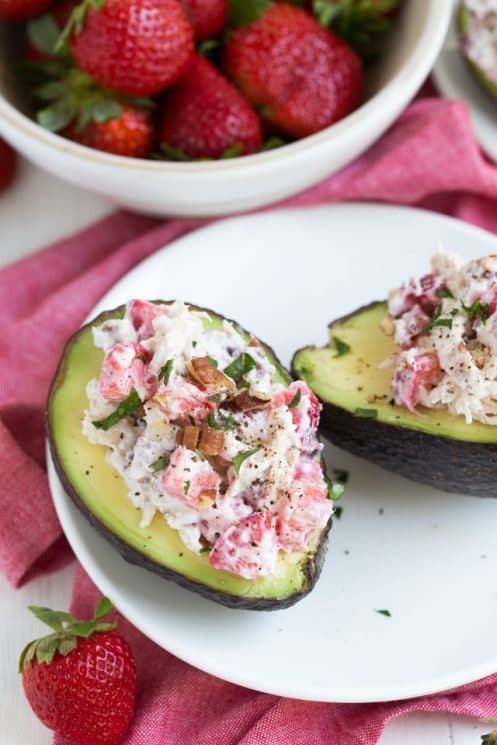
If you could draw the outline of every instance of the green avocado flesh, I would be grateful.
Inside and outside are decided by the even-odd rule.
[[[318,576],[325,551],[329,526],[313,539],[311,548],[307,552],[281,553],[275,575],[254,580],[248,580],[234,574],[216,569],[209,564],[208,553],[195,554],[184,546],[177,531],[169,527],[164,517],[157,512],[148,528],[140,528],[141,511],[135,508],[128,497],[126,484],[107,462],[105,446],[91,444],[82,433],[82,422],[87,403],[85,389],[89,380],[99,376],[104,353],[94,346],[91,328],[113,318],[122,317],[124,309],[120,308],[103,314],[80,330],[69,340],[50,390],[47,411],[47,430],[53,458],[65,490],[94,526],[117,547],[128,561],[143,566],[209,598],[235,608],[272,610],[292,605],[311,590]],[[267,356],[277,369],[276,380],[287,385],[291,379],[271,350],[264,345]],[[208,311],[211,320],[204,322],[207,327],[221,327],[223,318]],[[252,337],[237,325],[237,329],[247,340]]]
[[[304,380],[315,392],[323,404],[321,423],[323,431],[334,444],[404,477],[445,491],[476,496],[497,497],[497,427],[478,423],[467,424],[463,416],[455,416],[443,410],[419,407],[417,414],[391,403],[391,389],[392,369],[380,369],[379,365],[398,349],[393,340],[381,331],[380,324],[387,313],[386,303],[374,303],[334,322],[329,327],[330,345],[324,348],[306,347],[295,354],[292,364],[293,375]],[[338,357],[333,336],[350,345],[350,351]]]
[[[353,413],[358,409],[373,409],[377,411],[376,420],[393,425],[417,430],[426,433],[470,442],[497,443],[497,427],[474,422],[468,425],[462,416],[457,417],[445,411],[420,407],[418,415],[402,407],[390,405],[392,368],[379,369],[379,365],[399,349],[395,342],[381,330],[380,324],[387,314],[386,304],[378,303],[367,307],[348,317],[337,321],[329,327],[330,340],[335,335],[350,346],[350,353],[336,358],[336,350],[332,342],[330,347],[319,348],[309,347],[298,352],[293,363],[298,376],[305,380],[322,401],[331,403]]]

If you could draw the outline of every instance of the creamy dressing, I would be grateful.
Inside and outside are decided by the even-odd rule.
[[[431,264],[432,273],[423,278],[424,284],[412,280],[393,294],[389,302],[389,312],[394,328],[394,339],[404,349],[391,360],[394,370],[392,388],[395,402],[413,410],[419,405],[431,408],[447,408],[452,414],[464,416],[467,422],[477,421],[487,424],[497,425],[497,256],[488,256],[465,263],[461,257],[441,250],[433,258]],[[415,315],[422,316],[420,325],[408,323]]]
[[[99,379],[90,381],[87,387],[88,406],[82,430],[90,442],[108,447],[107,461],[125,479],[130,500],[142,512],[141,527],[146,527],[157,514],[179,533],[185,546],[193,552],[209,551],[211,564],[251,579],[274,573],[278,551],[304,550],[318,530],[323,530],[333,511],[333,504],[327,497],[327,487],[320,467],[295,488],[296,467],[304,474],[306,464],[314,461],[322,449],[316,436],[319,403],[305,383],[293,383],[288,389],[276,380],[276,371],[256,339],[247,342],[230,322],[224,321],[221,330],[206,327],[209,316],[178,301],[170,305],[130,301],[123,320],[111,320],[93,329],[94,344],[106,353]],[[143,406],[105,430],[94,425],[112,414],[134,388]],[[293,499],[299,507],[302,501],[320,502],[320,511],[311,510],[309,519],[290,529],[285,518]],[[221,381],[221,389],[195,379],[191,360],[205,363],[207,358]],[[221,372],[242,355],[249,355],[252,367],[235,382]],[[256,397],[256,410],[236,410],[239,394]],[[200,438],[198,446],[186,445],[187,437]],[[203,436],[208,443],[202,453]]]

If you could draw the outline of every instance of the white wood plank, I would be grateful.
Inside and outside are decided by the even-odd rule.
[[[385,730],[378,745],[451,745],[449,734],[449,720],[446,714],[413,713],[391,721]]]
[[[449,718],[451,735],[452,737],[451,745],[480,745],[482,735],[491,731],[497,729],[497,725],[488,724],[477,720],[464,717],[450,716]]]

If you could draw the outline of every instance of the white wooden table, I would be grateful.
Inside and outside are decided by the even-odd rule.
[[[83,226],[112,209],[111,205],[50,177],[23,162],[20,175],[14,187],[0,197],[0,264],[6,264],[66,234]],[[0,605],[2,612],[0,643],[0,745],[48,745],[51,741],[50,733],[39,724],[24,700],[17,670],[18,655],[25,643],[39,634],[41,626],[26,609],[27,605],[34,604],[62,609],[68,606],[73,566],[60,572],[35,581],[19,590],[13,590],[0,575]],[[413,714],[394,721],[388,725],[381,740],[381,745],[480,745],[480,736],[492,728],[473,720],[443,715]]]

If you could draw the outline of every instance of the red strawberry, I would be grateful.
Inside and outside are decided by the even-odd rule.
[[[68,613],[52,611],[46,608],[30,607],[31,611],[55,631],[50,635],[30,643],[23,651],[20,662],[24,691],[31,707],[38,718],[48,727],[77,745],[117,745],[126,733],[134,713],[136,694],[136,669],[132,654],[125,640],[114,631],[116,623],[101,623],[100,619],[110,611],[113,606],[103,597],[97,606],[93,620],[81,622]]]
[[[17,164],[17,157],[15,152],[4,140],[0,139],[0,191],[6,188],[13,180],[15,176]]]
[[[194,50],[193,31],[178,0],[104,0],[102,6],[102,0],[83,0],[82,5],[76,7],[65,32],[70,38],[70,47],[78,65],[104,87],[129,95],[152,95],[166,88],[179,78],[188,65]]]
[[[25,20],[42,13],[52,4],[53,0],[0,0],[0,18],[15,21]]]
[[[307,12],[292,5],[271,3],[262,13],[259,19],[233,30],[224,51],[223,66],[227,74],[238,86],[249,101],[258,108],[263,118],[285,134],[298,138],[312,134],[343,118],[360,104],[363,81],[362,63],[356,53],[343,41],[333,33],[320,27],[317,21]]]
[[[89,147],[118,155],[141,158],[147,156],[151,151],[155,138],[154,118],[152,112],[152,102],[143,98],[121,97],[117,94],[101,88],[85,73],[78,69],[69,67],[69,63],[64,59],[50,64],[51,76],[47,76],[42,84],[35,87],[32,93],[46,105],[37,114],[37,121],[43,127]],[[33,69],[39,68],[44,72],[45,66],[34,63]]]
[[[218,36],[227,24],[228,16],[228,0],[182,0],[182,4],[193,28],[196,39],[200,41],[214,38]]]
[[[122,156],[141,158],[146,157],[150,152],[155,139],[155,130],[153,124],[151,112],[146,109],[125,105],[121,105],[121,114],[104,122],[91,121],[80,130],[75,124],[62,130],[61,134],[81,144],[91,148]]]
[[[241,95],[218,71],[209,61],[200,55],[196,55],[186,73],[166,96],[161,129],[161,142],[171,150],[178,150],[190,158],[219,158],[232,150],[231,155],[251,154],[262,145],[262,132],[258,116]]]

